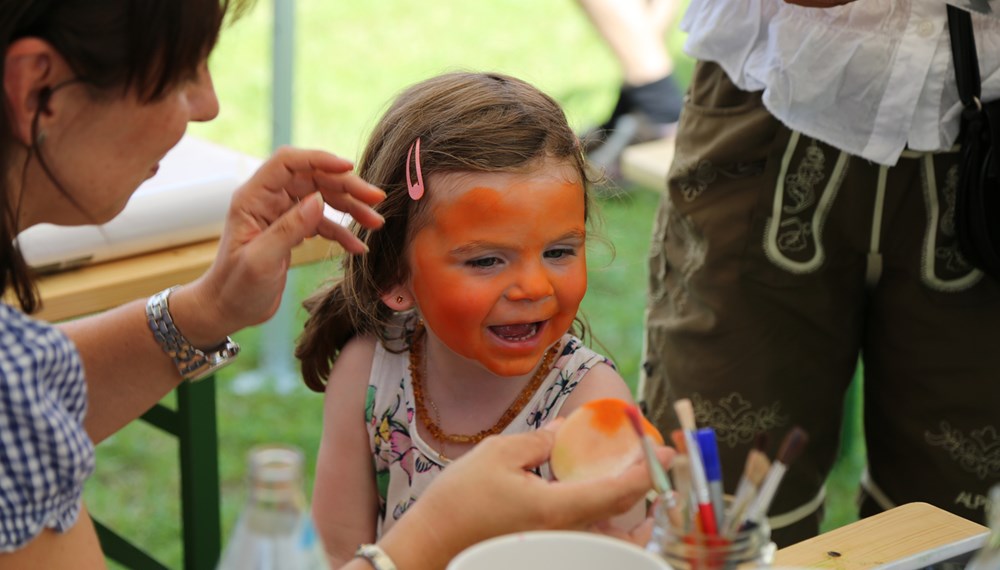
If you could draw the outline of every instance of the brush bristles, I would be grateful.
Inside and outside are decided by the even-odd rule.
[[[761,484],[770,466],[770,462],[766,455],[762,452],[757,450],[751,450],[748,455],[744,473],[744,477],[756,487]]]
[[[682,454],[687,454],[687,447],[685,438],[683,433],[681,429],[676,429],[671,432],[670,436],[673,443],[677,451]]]
[[[686,431],[692,431],[697,429],[693,407],[690,399],[685,399],[677,400],[674,404],[675,412],[677,413],[681,426]]]
[[[808,434],[800,426],[795,426],[788,434],[784,440],[777,456],[776,460],[785,465],[792,463],[801,453],[808,441]]]

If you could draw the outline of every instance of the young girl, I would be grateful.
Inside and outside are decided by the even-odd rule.
[[[324,426],[313,495],[313,514],[335,566],[351,556],[359,544],[371,542],[393,525],[443,467],[489,435],[533,430],[597,397],[631,398],[630,390],[608,360],[587,348],[570,332],[586,290],[586,232],[589,209],[585,164],[580,146],[557,102],[521,80],[497,74],[450,73],[406,89],[377,125],[359,164],[359,175],[388,193],[377,209],[385,218],[384,228],[374,232],[355,225],[354,232],[370,249],[369,255],[344,257],[344,279],[306,302],[310,316],[297,350],[307,386],[326,393]]]

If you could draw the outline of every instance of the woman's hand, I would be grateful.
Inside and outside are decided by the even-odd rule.
[[[171,299],[172,311],[176,298],[188,297],[186,315],[185,335],[197,346],[211,346],[236,330],[265,321],[275,313],[279,305],[291,259],[291,249],[309,237],[319,235],[340,243],[350,254],[363,254],[366,248],[347,228],[323,216],[323,201],[351,216],[364,227],[379,228],[385,220],[371,208],[385,198],[384,192],[364,181],[353,172],[351,162],[326,152],[282,147],[233,195],[216,260],[206,274],[189,286],[177,291]]]
[[[488,438],[442,472],[425,493],[380,542],[401,568],[443,568],[451,558],[466,547],[492,537],[515,532],[542,529],[587,529],[597,522],[626,511],[642,499],[651,486],[645,464],[637,463],[620,476],[577,482],[547,481],[529,471],[548,460],[555,434],[547,429],[524,434]],[[660,448],[660,460],[667,464],[672,455],[668,448]]]

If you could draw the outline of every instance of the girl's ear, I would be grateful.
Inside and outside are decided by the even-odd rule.
[[[402,312],[412,309],[415,305],[415,300],[410,290],[402,284],[398,284],[383,292],[381,298],[384,304],[396,312]]]
[[[30,37],[17,40],[9,46],[4,56],[4,72],[3,83],[4,93],[10,114],[13,134],[22,144],[31,145],[31,123],[38,109],[42,93],[64,81],[73,77],[73,73],[64,59],[51,44],[38,38]],[[51,114],[52,108],[41,109],[40,130],[44,130],[45,116]]]

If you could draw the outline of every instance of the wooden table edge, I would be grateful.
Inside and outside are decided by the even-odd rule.
[[[37,281],[43,307],[31,316],[45,321],[54,322],[75,318],[109,309],[133,299],[144,297],[170,286],[189,282],[200,276],[214,261],[219,243],[218,238],[178,247],[72,269],[39,277]],[[313,237],[293,249],[291,264],[295,266],[334,258],[342,252],[340,245],[320,237]]]
[[[834,568],[838,570],[850,570],[866,568],[876,568],[888,563],[910,557],[990,532],[987,527],[926,503],[916,502],[906,504],[855,522],[779,550],[775,559],[774,567]]]

